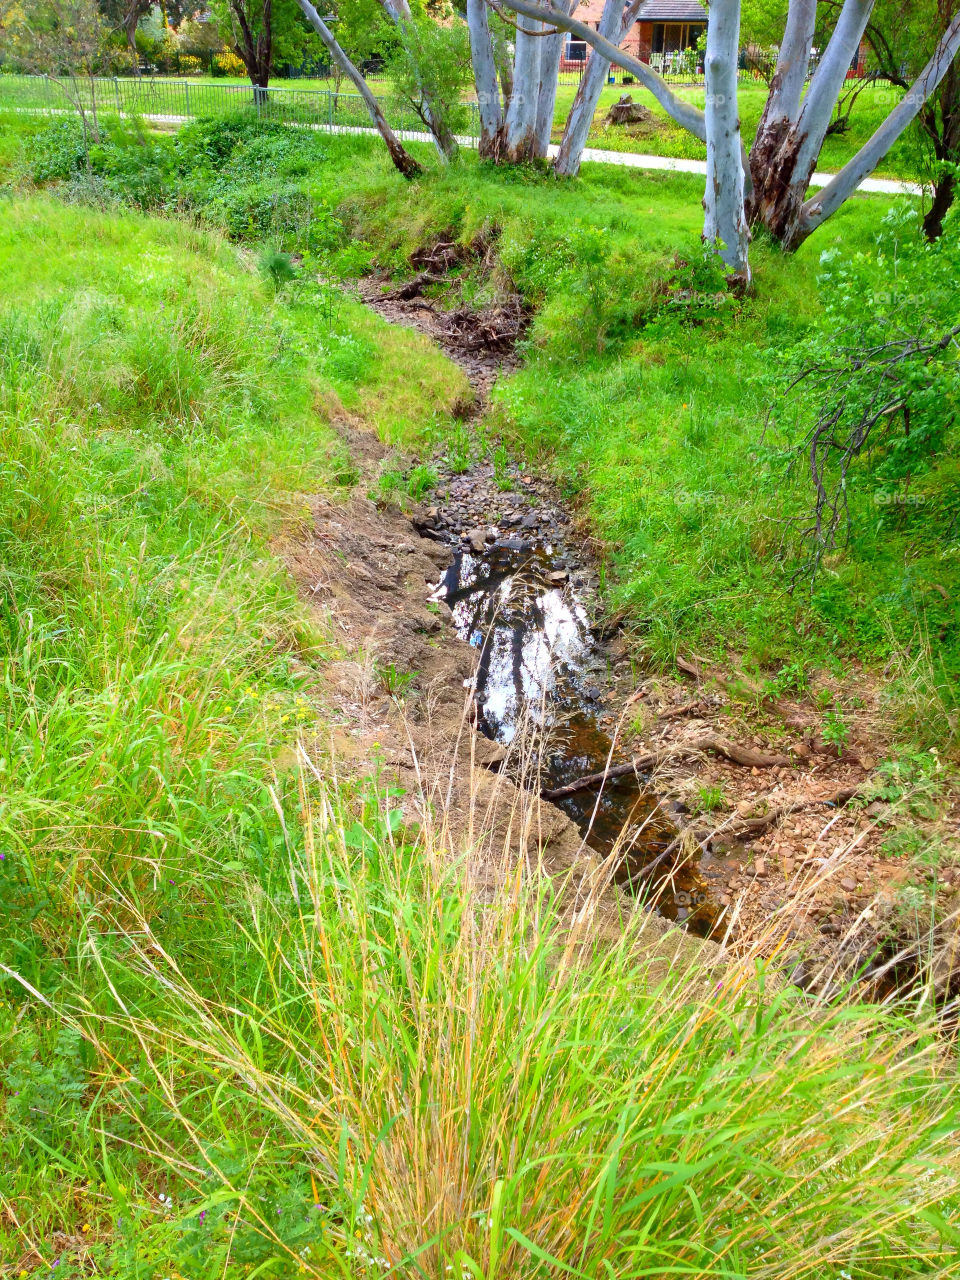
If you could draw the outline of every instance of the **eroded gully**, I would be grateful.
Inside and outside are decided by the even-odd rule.
[[[416,522],[419,532],[451,547],[452,559],[436,586],[435,597],[450,606],[457,634],[479,653],[474,686],[479,730],[508,750],[506,766],[549,792],[624,759],[617,746],[618,698],[609,674],[617,657],[597,624],[597,576],[584,539],[548,482],[501,458],[496,469],[488,459],[474,460],[465,470],[455,471],[442,457],[434,460],[440,477],[432,502]],[[663,915],[703,937],[716,933],[720,911],[696,865],[677,857],[677,831],[669,811],[643,777],[632,774],[554,800],[576,824],[587,844],[603,856],[617,851],[615,879],[649,898]],[[448,341],[436,325],[438,315],[421,304],[410,307],[367,286],[364,299],[387,320],[415,327],[434,339],[466,372],[478,397],[473,416],[482,414],[489,388],[500,369],[511,367],[507,356]]]

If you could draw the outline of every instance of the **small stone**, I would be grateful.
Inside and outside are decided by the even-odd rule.
[[[854,892],[858,886],[856,880],[851,877],[847,876],[842,879],[840,883],[843,889],[848,892]]]
[[[486,535],[484,529],[473,529],[467,533],[467,539],[473,551],[478,554],[484,552],[486,545]]]
[[[754,871],[757,877],[766,877],[767,873],[766,860],[763,858],[757,858],[754,863]]]

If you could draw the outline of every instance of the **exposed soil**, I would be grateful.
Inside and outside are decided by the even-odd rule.
[[[539,595],[552,589],[584,610],[591,641],[587,667],[578,672],[577,705],[568,698],[550,730],[556,750],[538,747],[535,768],[560,758],[564,767],[551,778],[565,782],[638,756],[648,760],[641,777],[628,777],[635,808],[618,806],[614,781],[557,805],[540,802],[518,842],[552,874],[574,870],[573,897],[582,897],[626,815],[646,833],[632,869],[655,862],[661,908],[738,948],[765,937],[768,950],[793,957],[795,981],[819,987],[857,966],[870,979],[909,931],[899,893],[916,868],[881,852],[891,819],[888,805],[869,800],[870,784],[884,745],[869,696],[841,753],[821,739],[815,704],[744,702],[745,679],[681,658],[676,677],[646,672],[630,635],[603,621],[590,534],[564,508],[548,480],[502,461],[498,471],[485,459],[458,474],[438,457],[439,485],[431,504],[403,515],[356,496],[343,505],[316,503],[314,537],[287,557],[302,587],[327,610],[353,656],[336,667],[328,689],[340,752],[361,763],[375,755],[402,778],[412,810],[433,794],[463,832],[484,812],[494,834],[486,848],[517,841],[516,813],[528,811],[529,776],[519,780],[481,705],[479,727],[471,690],[485,651],[456,638],[450,611],[434,591],[443,573],[458,588],[464,568],[493,575],[505,555],[515,575],[518,555]],[[422,297],[422,285],[407,289],[368,279],[361,296],[386,319],[416,328],[435,340],[465,371],[477,395],[477,413],[498,373],[516,365],[490,313],[468,320]],[[948,914],[960,905],[960,855],[954,811],[945,827],[947,857],[925,886]],[[381,463],[382,448],[344,423],[346,439],[369,473]],[[431,277],[459,259],[443,241],[418,264]],[[402,711],[383,676],[383,663],[412,676]],[[606,926],[614,930],[626,899],[613,887],[606,901]],[[574,822],[595,806],[594,827],[584,839]],[[953,953],[939,969],[942,990],[952,985]],[[479,856],[478,874],[495,874],[496,858]],[[606,828],[595,835],[611,796],[614,802]]]
[[[363,497],[364,483],[345,502],[316,498],[310,536],[279,548],[305,599],[322,613],[325,626],[342,644],[344,658],[325,665],[317,692],[333,739],[314,742],[309,752],[334,769],[373,774],[403,789],[401,804],[408,821],[442,827],[449,833],[451,847],[468,855],[468,872],[482,891],[500,881],[517,856],[566,886],[564,900],[569,917],[589,899],[595,908],[595,927],[602,936],[618,936],[624,914],[633,910],[633,900],[614,884],[567,814],[522,786],[501,768],[507,751],[477,730],[472,686],[478,663],[478,650],[457,637],[449,607],[434,598],[437,584],[455,556],[452,547],[418,533],[413,516]],[[650,913],[642,932],[651,953],[668,964],[685,963],[702,954],[702,943]],[[370,433],[345,419],[337,425],[366,479],[372,480],[381,466],[398,462]]]

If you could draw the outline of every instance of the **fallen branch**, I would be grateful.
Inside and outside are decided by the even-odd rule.
[[[443,280],[443,276],[429,271],[423,271],[408,281],[396,288],[379,296],[381,301],[408,300],[415,298],[427,285],[439,283]]]
[[[861,794],[862,789],[858,787],[846,787],[826,796],[790,802],[773,809],[766,814],[753,818],[745,819],[733,826],[719,829],[712,835],[737,840],[750,839],[781,819],[797,812],[820,805],[844,805]],[[702,849],[708,841],[697,837],[693,825],[681,830],[668,846],[649,863],[630,875],[630,880],[632,887],[641,880],[649,878],[655,869],[682,847],[687,836],[691,834]]]
[[[715,833],[726,838],[740,839],[753,837],[773,825],[781,819],[800,811],[820,805],[843,805],[862,793],[862,787],[845,787],[825,796],[794,801],[775,807],[765,814],[745,819],[728,828],[724,828]]]
[[[719,755],[740,766],[761,768],[793,765],[791,758],[785,755],[771,755],[712,736],[705,736],[675,747],[645,753],[624,764],[613,765],[600,772],[584,776],[556,789],[541,791],[542,799],[556,800],[613,780],[646,771],[669,759],[698,754],[709,751]]]
[[[675,718],[698,712],[706,708],[702,699],[695,699],[676,707],[668,708],[658,713],[658,719],[663,720]]]

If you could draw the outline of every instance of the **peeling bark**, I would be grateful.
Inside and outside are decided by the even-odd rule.
[[[801,66],[806,52],[807,57],[817,5],[809,0],[792,0],[785,35],[784,66],[778,61],[777,72],[782,74],[764,116],[750,159],[753,193],[748,206],[748,219],[754,225],[762,225],[785,246],[791,246],[801,215],[803,204],[838,97],[869,20],[875,0],[845,0],[835,28],[800,106],[799,94],[802,89]]]

